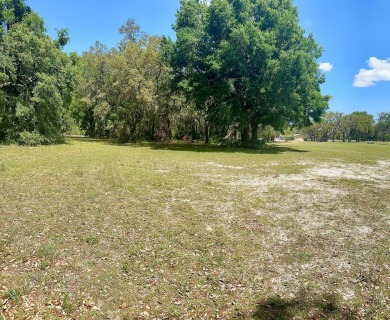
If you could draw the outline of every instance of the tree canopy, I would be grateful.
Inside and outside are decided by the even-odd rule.
[[[385,141],[390,141],[390,112],[383,112],[379,114],[379,117],[377,122],[375,126],[375,133],[378,139],[378,140]]]
[[[327,107],[329,97],[321,95],[320,84],[324,82],[324,76],[318,70],[317,59],[321,56],[321,52],[312,35],[306,35],[298,24],[298,13],[291,0],[215,0],[210,3],[198,0],[182,0],[174,28],[178,37],[173,46],[171,62],[177,87],[195,100],[198,108],[204,110],[210,121],[221,118],[212,116],[224,114],[228,122],[238,122],[243,143],[247,143],[250,138],[250,127],[252,141],[257,141],[258,124],[271,125],[279,130],[287,125],[301,125],[309,123],[310,119],[318,120]]]
[[[5,0],[0,3],[0,117],[0,140],[22,140],[27,136],[34,136],[42,142],[53,142],[59,140],[66,127],[66,110],[71,101],[71,97],[74,86],[74,80],[71,63],[67,55],[62,52],[57,43],[45,34],[44,21],[21,0],[17,1]],[[63,33],[59,43],[61,47],[67,43]]]
[[[123,142],[134,141],[140,139],[153,139],[154,134],[163,125],[161,119],[168,113],[169,99],[168,95],[170,78],[168,67],[162,62],[160,46],[161,39],[157,37],[151,37],[140,31],[140,27],[130,18],[127,23],[120,28],[120,33],[124,35],[117,48],[108,49],[99,42],[81,57],[81,71],[79,85],[77,91],[78,101],[73,109],[73,113],[83,129],[91,136],[116,138]]]

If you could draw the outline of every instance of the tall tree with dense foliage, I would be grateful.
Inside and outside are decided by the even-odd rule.
[[[79,78],[78,85],[76,89],[76,94],[77,98],[72,108],[72,114],[80,127],[88,136],[95,137],[104,137],[106,133],[105,129],[106,125],[105,115],[108,105],[106,92],[108,60],[109,52],[106,46],[97,41],[94,46],[90,48],[89,52],[84,52],[79,63]]]
[[[170,53],[170,63],[173,69],[174,74],[173,83],[175,88],[186,96],[189,101],[193,102],[199,115],[203,117],[205,142],[209,143],[210,127],[212,124],[217,125],[229,121],[228,109],[222,98],[229,93],[229,88],[226,82],[220,75],[218,71],[213,65],[214,62],[210,59],[217,49],[218,43],[213,43],[210,35],[207,30],[208,22],[208,6],[206,2],[202,1],[181,1],[181,7],[177,14],[177,19],[174,28],[177,35],[177,39],[175,43],[169,42],[165,38],[164,49]]]
[[[74,115],[88,135],[98,137],[109,137],[117,139],[123,142],[133,141],[141,139],[152,139],[156,133],[170,135],[171,102],[170,89],[170,78],[169,69],[163,60],[160,48],[161,38],[149,36],[142,32],[133,19],[129,19],[125,25],[120,28],[120,33],[124,36],[117,48],[108,49],[99,42],[81,57],[81,74],[79,86],[77,90],[78,102],[74,109]]]
[[[21,0],[5,0],[0,3],[0,140],[13,140],[22,142],[23,138],[33,136],[41,142],[51,142],[58,141],[66,128],[66,116],[67,108],[71,101],[74,80],[71,62],[67,55],[62,52],[61,48],[66,42],[66,32],[61,30],[62,37],[58,43],[45,34],[44,21]]]
[[[304,130],[308,137],[312,141],[327,141],[330,139],[335,142],[336,137],[342,135],[342,122],[343,114],[339,112],[326,112],[321,118],[320,122],[314,123],[309,127]]]
[[[325,119],[329,133],[329,138],[331,138],[333,142],[334,142],[337,135],[340,135],[341,132],[342,122],[343,113],[337,112],[326,112],[323,118]]]
[[[174,45],[172,62],[176,83],[194,98],[198,106],[212,115],[225,115],[229,122],[239,122],[242,142],[246,144],[249,140],[256,141],[259,124],[272,125],[278,130],[286,126],[307,124],[311,119],[318,120],[327,107],[328,97],[320,94],[320,85],[324,80],[324,76],[318,72],[317,60],[322,54],[312,35],[307,36],[298,24],[298,13],[291,0],[214,0],[210,3],[206,1],[196,0],[181,0],[181,6],[177,14],[177,20],[174,27],[178,38]]]
[[[378,140],[383,141],[390,141],[390,112],[383,112],[379,114],[379,116],[377,122],[375,126],[375,134]]]
[[[365,112],[357,111],[350,114],[349,133],[350,135],[349,140],[353,139],[357,142],[369,140],[373,138],[375,121],[374,120],[374,116]]]

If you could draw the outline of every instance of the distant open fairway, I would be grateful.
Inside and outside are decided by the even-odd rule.
[[[260,150],[231,149],[211,146],[174,144],[113,145],[103,141],[72,139],[66,144],[33,148],[0,145],[0,311],[0,319],[386,319],[390,313],[390,240],[390,144],[342,143],[290,143],[269,145]]]

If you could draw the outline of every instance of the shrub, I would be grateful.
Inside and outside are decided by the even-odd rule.
[[[45,140],[43,136],[36,132],[35,131],[31,132],[24,131],[24,132],[19,133],[17,141],[18,144],[28,146],[36,146],[41,144],[45,142]]]
[[[160,142],[164,142],[169,140],[169,138],[165,131],[163,129],[159,129],[161,130],[158,130],[154,133],[153,138],[158,141]]]

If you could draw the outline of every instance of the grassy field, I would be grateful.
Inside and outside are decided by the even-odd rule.
[[[389,249],[390,203],[390,144],[340,143],[291,143],[270,145],[260,150],[246,150],[178,144],[166,145],[115,145],[100,141],[73,139],[62,145],[31,148],[0,145],[0,319],[301,319],[390,319],[390,253]]]

